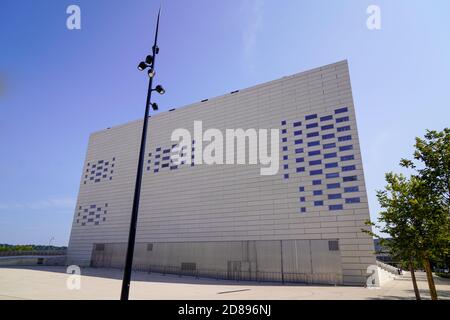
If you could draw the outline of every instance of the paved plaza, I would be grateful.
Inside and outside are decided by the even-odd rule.
[[[130,295],[130,299],[255,299],[334,300],[338,299],[353,300],[363,299],[367,300],[390,299],[415,299],[411,280],[408,272],[400,278],[388,282],[379,289],[368,289],[360,287],[330,286],[283,285],[276,283],[241,282],[176,276],[172,275],[150,274],[143,272],[134,272]],[[86,268],[82,269],[81,286],[80,290],[68,290],[67,285],[68,275],[64,267],[9,267],[0,269],[0,299],[118,299],[120,294],[122,271],[115,269],[102,269]],[[450,299],[450,279],[435,278],[439,299]],[[425,273],[418,272],[419,286],[423,299],[429,299]]]

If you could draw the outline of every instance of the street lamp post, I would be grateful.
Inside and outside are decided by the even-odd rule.
[[[160,11],[159,9],[154,42],[152,49],[152,55],[148,55],[144,61],[139,64],[138,69],[142,71],[148,68],[149,83],[148,87],[145,111],[142,130],[138,164],[132,210],[125,264],[121,292],[121,300],[128,300],[129,294],[131,276],[134,250],[137,225],[139,204],[143,170],[147,132],[148,126],[149,111],[150,105],[154,111],[158,110],[158,105],[155,103],[151,103],[151,95],[154,90],[161,94],[165,92],[164,88],[160,85],[158,85],[154,88],[152,87],[155,74],[155,65],[156,55],[160,52],[157,43],[160,15]]]

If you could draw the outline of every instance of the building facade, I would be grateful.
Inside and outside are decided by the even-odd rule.
[[[179,108],[150,117],[140,204],[134,263],[135,269],[191,274],[233,279],[280,280],[297,282],[364,285],[368,276],[367,268],[375,263],[373,239],[363,231],[369,212],[353,101],[347,62],[343,61]],[[124,263],[136,174],[142,121],[135,121],[94,133],[90,136],[68,250],[68,263],[106,267],[122,267]],[[261,175],[259,164],[205,165],[186,162],[176,165],[171,162],[172,147],[171,134],[177,127],[193,131],[194,121],[202,121],[204,129],[254,128],[279,129],[279,172],[274,175]],[[191,148],[195,155],[195,140]]]

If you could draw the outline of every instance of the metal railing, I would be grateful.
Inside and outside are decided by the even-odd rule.
[[[0,251],[0,257],[11,256],[57,256],[66,255],[66,250],[33,250],[27,251],[23,250],[25,251]]]
[[[398,268],[395,267],[382,262],[377,260],[376,262],[378,267],[379,267],[384,270],[395,275],[398,275]]]
[[[342,284],[342,275],[335,273],[307,273],[285,272],[249,271],[235,270],[229,271],[225,270],[207,269],[200,269],[184,270],[179,266],[145,265],[134,265],[132,270],[151,273],[157,273],[163,275],[169,274],[180,276],[178,277],[186,276],[198,278],[206,278],[220,280],[251,281],[266,282],[298,283],[305,284],[316,284],[335,285]]]

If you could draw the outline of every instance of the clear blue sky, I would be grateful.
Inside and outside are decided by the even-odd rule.
[[[165,0],[162,15],[157,72],[158,80],[167,88],[167,95],[157,98],[162,111],[344,59],[349,61],[371,212],[373,219],[379,209],[374,192],[384,186],[384,172],[398,169],[399,158],[410,156],[415,136],[422,135],[427,128],[441,129],[450,124],[450,1],[374,0],[249,1]],[[145,76],[137,71],[136,65],[150,50],[159,1],[49,0],[2,0],[0,4],[0,83],[4,88],[0,94],[0,243],[32,243],[47,244],[52,236],[56,238],[53,244],[67,245],[89,133],[142,117],[147,82]],[[366,9],[372,3],[381,7],[382,30],[372,32],[366,28]],[[66,27],[66,7],[74,3],[81,7],[82,30],[69,31]]]

